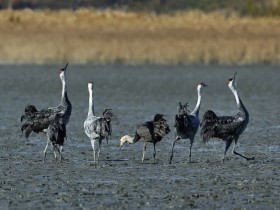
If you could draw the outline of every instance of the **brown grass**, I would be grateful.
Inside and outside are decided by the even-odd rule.
[[[25,10],[21,11],[0,11],[0,63],[54,63],[68,61],[72,63],[116,63],[136,64],[145,63],[168,64],[212,63],[225,64],[280,63],[280,20],[276,18],[243,18],[236,16],[227,17],[223,14],[218,13],[206,14],[198,11],[177,13],[172,15],[164,15],[142,14],[119,11],[101,11],[90,9],[81,9],[74,12],[65,10],[55,11],[44,10],[40,11]]]

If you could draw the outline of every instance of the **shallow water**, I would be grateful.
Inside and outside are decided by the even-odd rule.
[[[280,181],[279,113],[280,89],[279,80],[280,72],[277,66],[100,66],[90,65],[82,66],[70,64],[67,79],[68,94],[73,106],[73,110],[68,127],[68,139],[65,143],[64,152],[65,161],[61,164],[55,162],[51,149],[49,148],[46,163],[42,163],[43,152],[47,137],[43,134],[32,134],[26,141],[20,131],[20,118],[26,105],[32,103],[39,109],[59,105],[61,94],[61,87],[57,65],[39,66],[30,65],[18,66],[0,66],[0,98],[1,102],[0,111],[1,115],[0,136],[1,151],[0,200],[1,209],[44,209],[48,208],[65,209],[124,209],[128,208],[139,209],[187,209],[191,208],[202,209],[278,209],[280,205],[279,197]],[[157,145],[157,163],[152,165],[152,145],[148,145],[145,162],[141,163],[143,142],[141,141],[133,145],[126,145],[120,150],[117,146],[121,135],[134,133],[136,125],[151,119],[156,112],[165,114],[171,128],[173,124],[178,102],[188,102],[191,110],[196,104],[196,82],[202,81],[209,85],[203,93],[200,117],[207,109],[212,109],[218,114],[234,114],[236,110],[235,101],[225,82],[237,70],[237,86],[242,100],[250,114],[250,122],[246,130],[239,139],[237,151],[250,156],[255,156],[255,161],[247,161],[233,155],[228,151],[227,161],[222,164],[221,160],[225,145],[221,140],[211,139],[206,146],[197,134],[193,148],[193,163],[188,163],[188,152],[189,140],[182,140],[176,143],[173,164],[167,164],[174,135],[174,130]],[[99,166],[92,165],[93,159],[91,145],[83,130],[83,122],[86,118],[88,107],[87,81],[94,81],[94,99],[96,113],[100,115],[105,108],[112,108],[119,120],[113,124],[113,135],[108,144],[103,143]]]

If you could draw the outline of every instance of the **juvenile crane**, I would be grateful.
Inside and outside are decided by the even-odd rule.
[[[195,136],[199,127],[200,122],[199,117],[199,113],[201,102],[201,90],[207,86],[203,82],[199,82],[197,86],[197,92],[198,96],[196,105],[193,111],[189,114],[187,108],[188,104],[182,105],[180,102],[179,105],[178,114],[176,114],[175,119],[175,123],[174,127],[176,128],[176,136],[174,141],[173,141],[171,154],[169,162],[171,165],[171,163],[173,156],[174,147],[177,141],[181,139],[190,139],[189,156],[189,162],[191,162],[191,151]]]
[[[56,107],[53,107],[45,109],[38,111],[34,105],[27,105],[25,108],[25,112],[21,117],[21,121],[25,122],[24,123],[21,128],[21,131],[25,133],[25,135],[26,139],[27,139],[32,131],[36,133],[42,132],[46,132],[46,130],[50,124],[50,123],[54,121],[56,114],[60,115],[63,119],[63,123],[66,125],[68,122],[71,114],[72,108],[71,102],[69,100],[67,95],[66,84],[66,69],[68,65],[68,62],[65,67],[61,69],[60,68],[59,74],[62,84],[62,96],[60,104]]]
[[[106,109],[103,113],[103,117],[99,117],[95,116],[93,98],[93,83],[89,81],[88,85],[89,97],[89,102],[88,115],[84,123],[84,128],[86,135],[90,138],[92,147],[93,148],[94,164],[98,163],[101,149],[101,143],[104,138],[106,138],[108,144],[108,137],[111,136],[112,132],[111,123],[112,118],[115,118],[114,114],[112,113],[111,109]],[[97,154],[97,161],[96,158],[96,152]]]
[[[123,136],[120,140],[120,147],[122,147],[126,142],[131,143],[135,143],[141,139],[142,137],[144,140],[144,144],[143,151],[142,162],[144,162],[146,148],[148,143],[149,142],[153,143],[154,149],[153,156],[154,160],[153,162],[155,163],[156,154],[156,150],[155,146],[157,142],[161,141],[164,136],[170,132],[169,126],[168,125],[162,114],[156,114],[153,120],[151,121],[146,122],[137,127],[134,137],[132,137],[128,135]]]
[[[44,151],[44,159],[43,159],[45,162],[47,150],[49,144],[52,144],[53,148],[54,156],[57,161],[56,149],[57,150],[60,156],[60,162],[62,162],[63,156],[62,158],[62,153],[64,141],[66,137],[66,127],[63,121],[63,117],[58,114],[54,117],[56,118],[50,124],[47,129],[46,134],[47,132],[47,144]]]
[[[232,116],[217,116],[213,111],[209,110],[205,113],[201,122],[201,136],[206,143],[210,138],[217,138],[221,139],[226,142],[225,150],[223,157],[223,162],[224,162],[227,150],[228,150],[232,142],[234,141],[233,151],[232,149],[233,154],[240,156],[248,160],[253,160],[254,157],[249,158],[235,151],[235,147],[240,135],[241,135],[246,128],[249,121],[249,114],[238,95],[235,82],[236,82],[236,71],[234,76],[227,81],[229,89],[231,90],[235,98],[237,106],[237,113]]]

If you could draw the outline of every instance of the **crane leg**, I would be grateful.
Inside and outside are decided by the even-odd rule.
[[[190,139],[190,143],[189,154],[189,162],[191,163],[192,162],[191,159],[191,151],[194,140],[195,139]]]
[[[62,156],[63,146],[61,145],[59,145],[59,150],[60,158],[60,162],[62,162],[63,158]]]
[[[174,147],[177,141],[181,139],[177,136],[176,137],[172,144],[172,148],[170,157],[169,162],[170,165],[173,157],[173,155]]]
[[[241,157],[242,157],[248,161],[250,160],[254,160],[256,158],[252,157],[247,157],[235,151],[236,142],[235,140],[233,148],[232,153]]]
[[[225,160],[226,153],[230,146],[232,142],[232,140],[227,140],[226,143],[226,145],[223,157],[223,163]]]
[[[48,139],[46,146],[44,150],[44,155],[43,162],[45,162],[46,158],[47,150],[49,142],[49,141]]]
[[[99,159],[101,150],[101,139],[98,143],[98,150],[97,163],[99,163]]]
[[[154,153],[153,151],[154,162],[153,163],[157,162],[155,160],[156,154],[156,150],[155,143],[153,144],[154,146]]]
[[[95,144],[95,140],[91,140],[91,144],[93,149],[94,163],[95,165],[96,161],[96,157]]]
[[[144,142],[143,151],[142,162],[144,162],[145,154],[146,149],[148,142]]]
[[[55,151],[56,147],[56,146],[57,145],[53,144],[53,149],[55,160],[57,160],[57,156]]]

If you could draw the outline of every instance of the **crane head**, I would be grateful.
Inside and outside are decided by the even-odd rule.
[[[228,79],[228,83],[232,82],[231,81],[235,80],[237,73],[236,71],[232,77]]]
[[[66,71],[68,65],[68,61],[63,69],[62,67],[59,71],[59,74],[61,74],[61,73]]]
[[[237,72],[235,72],[233,76],[227,80],[228,85],[231,83],[235,82],[235,77],[236,79]]]
[[[88,88],[92,90],[93,86],[93,82],[88,82]]]
[[[201,92],[202,89],[208,86],[204,83],[203,82],[199,82],[197,85],[197,91],[200,92]]]

